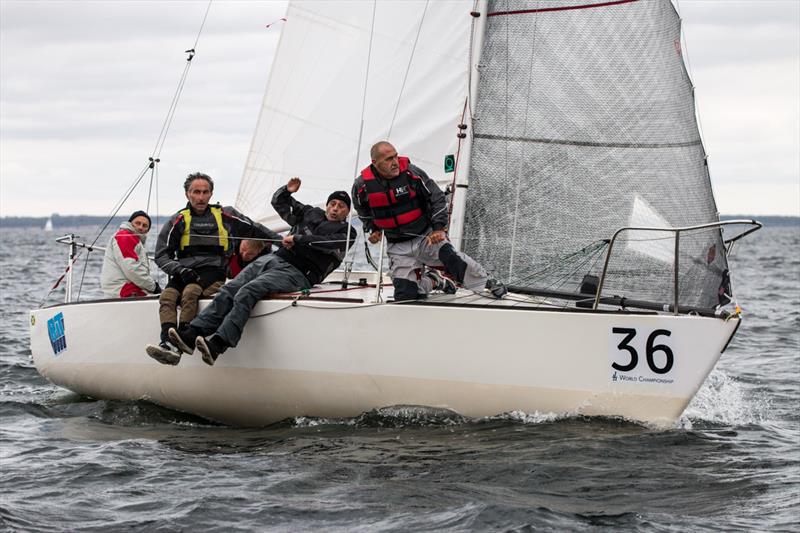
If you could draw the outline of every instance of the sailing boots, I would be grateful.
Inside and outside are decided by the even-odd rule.
[[[195,348],[195,339],[202,333],[198,330],[190,325],[185,325],[179,329],[173,328],[169,328],[168,333],[169,339],[181,352],[189,354],[193,353]]]
[[[456,294],[457,288],[453,280],[440,274],[436,269],[430,269],[424,274],[432,280],[432,290],[439,290],[447,294]]]
[[[229,346],[218,334],[213,334],[208,337],[198,336],[195,341],[196,348],[201,352],[203,361],[210,366],[213,366],[219,355],[223,353]]]
[[[177,365],[181,359],[181,354],[179,350],[168,341],[161,341],[158,346],[150,344],[146,346],[146,353],[152,358],[162,364],[169,365]]]
[[[501,282],[492,278],[488,279],[485,288],[491,293],[494,298],[498,299],[502,299],[508,292],[506,286]]]

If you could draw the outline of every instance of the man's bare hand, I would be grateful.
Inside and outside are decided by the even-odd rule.
[[[428,244],[431,245],[444,241],[448,238],[444,230],[437,230],[430,233],[426,239]]]
[[[282,243],[282,244],[285,248],[290,249],[294,246],[294,235],[288,235],[283,238]]]
[[[381,240],[382,236],[382,232],[380,231],[374,231],[369,235],[368,239],[370,243],[375,244],[379,242]]]
[[[297,192],[299,190],[301,183],[301,179],[298,177],[292,177],[287,183],[287,188],[288,192],[293,193]]]

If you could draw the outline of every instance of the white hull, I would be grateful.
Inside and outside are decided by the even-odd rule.
[[[306,300],[292,306],[290,300],[268,300],[258,303],[239,346],[226,352],[213,368],[204,364],[197,353],[183,358],[178,367],[163,366],[145,355],[145,344],[155,342],[159,333],[156,299],[129,301],[104,301],[56,306],[31,312],[31,350],[37,370],[52,382],[83,395],[103,399],[146,400],[221,422],[246,426],[264,425],[293,416],[351,417],[374,408],[403,404],[448,408],[468,417],[483,417],[511,411],[617,416],[660,424],[676,420],[711,371],[738,324],[738,320],[650,314],[576,312],[521,308],[508,305],[485,307],[379,304]],[[664,344],[674,353],[674,363],[668,373],[655,374],[647,368],[645,340],[657,328],[671,332],[657,337],[653,345]],[[638,333],[629,344],[640,354],[638,366],[630,372],[615,372],[611,363],[630,364],[630,354],[617,347],[625,336],[611,332],[618,327],[635,329]],[[62,312],[66,347],[56,354],[48,332],[48,320]],[[652,359],[657,368],[665,367],[664,353],[656,351]]]

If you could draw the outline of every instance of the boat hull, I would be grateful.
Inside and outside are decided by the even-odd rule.
[[[145,400],[221,422],[244,426],[266,425],[292,416],[351,417],[371,409],[394,405],[419,405],[450,409],[468,417],[483,417],[512,411],[613,416],[659,424],[675,422],[713,368],[738,325],[738,317],[727,320],[692,316],[530,309],[511,307],[399,304],[366,304],[350,302],[266,300],[257,304],[239,345],[223,354],[213,368],[204,364],[197,353],[184,356],[178,367],[160,365],[145,354],[144,345],[158,340],[157,300],[91,302],[50,307],[31,312],[31,352],[38,372],[54,383],[81,394],[102,399]]]

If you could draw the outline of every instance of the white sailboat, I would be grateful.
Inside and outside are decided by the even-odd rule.
[[[240,344],[211,367],[188,355],[177,367],[161,366],[143,353],[159,330],[156,299],[70,302],[31,311],[31,351],[38,370],[56,384],[95,398],[140,399],[236,425],[261,425],[296,416],[351,417],[374,408],[401,404],[447,408],[472,418],[514,411],[616,416],[666,425],[677,419],[708,376],[742,321],[731,300],[726,255],[736,238],[724,240],[713,198],[680,43],[680,20],[670,1],[596,0],[459,2],[440,1],[291,2],[237,198],[237,208],[259,220],[270,220],[269,196],[292,175],[304,177],[299,199],[305,203],[321,203],[332,189],[349,189],[356,172],[369,164],[368,146],[385,138],[452,192],[451,240],[511,285],[513,293],[500,302],[464,290],[418,302],[392,303],[390,283],[376,272],[337,273],[307,295],[283,295],[257,303]]]
[[[52,232],[53,230],[53,226],[52,217],[48,217],[48,218],[43,228],[43,231],[48,232]]]

